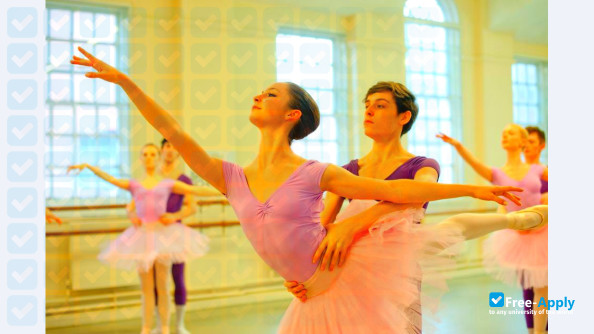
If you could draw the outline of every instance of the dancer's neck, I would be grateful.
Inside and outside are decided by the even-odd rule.
[[[539,158],[540,158],[540,154],[538,155],[530,157],[526,156],[525,155],[526,163],[530,164],[534,164],[539,165],[541,164]]]
[[[399,160],[405,158],[407,159],[413,157],[414,155],[407,151],[402,144],[399,138],[394,138],[396,139],[383,141],[377,140],[374,141],[372,148],[369,153],[362,158],[363,159],[371,163],[381,164],[385,162],[392,161],[396,159]]]
[[[522,161],[521,154],[521,150],[517,149],[519,150],[508,150],[507,153],[507,157],[506,166],[513,167],[520,166],[524,164],[524,161]]]
[[[177,162],[178,161],[175,160],[171,161],[163,161],[162,165],[161,166],[160,172],[164,177],[168,177],[173,178],[174,174],[177,174]]]
[[[294,161],[303,160],[304,159],[295,154],[292,150],[288,140],[288,134],[280,129],[278,130],[261,130],[261,140],[259,148],[258,155],[252,165],[253,166],[260,170]]]

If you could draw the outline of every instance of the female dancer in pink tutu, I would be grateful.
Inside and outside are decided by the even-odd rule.
[[[485,243],[483,255],[485,268],[497,278],[507,283],[520,285],[524,289],[534,289],[534,301],[538,301],[541,297],[548,298],[548,225],[528,231],[522,231],[504,230],[493,233]],[[503,129],[501,145],[507,153],[507,160],[503,168],[491,168],[480,161],[458,141],[444,134],[438,135],[443,141],[453,146],[465,161],[469,163],[476,172],[490,182],[496,185],[505,185],[521,187],[526,191],[519,194],[523,204],[508,203],[505,208],[508,213],[516,211],[541,203],[541,189],[543,180],[548,182],[548,168],[539,164],[529,164],[522,161],[522,153],[527,143],[528,133],[524,128],[516,124],[510,124]],[[547,320],[546,311],[539,315],[538,311],[544,309],[535,303],[533,308],[535,312],[533,333],[538,334],[546,332]]]
[[[161,323],[161,333],[169,334],[169,303],[168,278],[172,263],[182,263],[191,258],[203,256],[208,248],[208,238],[183,224],[174,224],[164,225],[159,222],[159,218],[166,212],[167,200],[171,193],[182,194],[193,194],[201,196],[220,195],[215,190],[204,187],[191,186],[183,182],[170,179],[163,179],[156,170],[159,152],[159,148],[152,144],[146,144],[142,150],[141,159],[146,175],[142,180],[127,179],[118,179],[104,172],[97,167],[86,164],[75,165],[68,168],[68,173],[72,170],[82,171],[87,168],[100,178],[122,189],[130,191],[135,202],[137,216],[142,222],[140,226],[132,226],[127,229],[104,249],[98,257],[103,261],[125,269],[137,268],[141,282],[143,315],[142,334],[150,334],[155,306],[155,296],[154,291],[156,285],[158,304],[158,311]]]
[[[517,214],[493,223],[475,224],[477,228],[444,223],[438,228],[417,232],[409,228],[416,212],[412,210],[398,212],[372,227],[369,237],[361,238],[356,244],[358,251],[353,247],[349,261],[338,271],[321,271],[312,260],[314,253],[326,234],[326,230],[320,223],[323,191],[330,191],[346,198],[377,199],[403,203],[422,203],[433,200],[465,196],[505,203],[501,195],[516,203],[518,199],[507,191],[520,190],[515,187],[486,187],[463,185],[445,185],[407,180],[386,181],[356,176],[336,166],[303,159],[292,152],[290,145],[292,140],[303,138],[316,129],[319,123],[319,114],[317,106],[309,94],[299,86],[291,83],[275,83],[255,97],[249,119],[260,131],[262,137],[259,152],[254,162],[244,168],[212,157],[199,146],[169,113],[162,109],[125,75],[79,48],[86,58],[74,57],[71,63],[94,68],[97,72],[86,73],[87,77],[103,79],[121,86],[151,125],[174,145],[191,168],[204,179],[227,196],[241,223],[244,232],[259,255],[277,272],[287,280],[303,282],[307,289],[310,303],[292,303],[284,317],[279,331],[284,333],[375,332],[402,333],[412,322],[405,312],[414,301],[418,290],[415,280],[418,270],[417,261],[402,261],[403,266],[393,266],[399,255],[385,250],[402,242],[401,233],[410,236],[409,249],[403,249],[405,258],[410,259],[422,250],[428,252],[458,242],[471,233],[481,234],[513,225],[518,228],[529,228],[546,222],[546,212]],[[389,303],[378,303],[376,298],[380,296]]]

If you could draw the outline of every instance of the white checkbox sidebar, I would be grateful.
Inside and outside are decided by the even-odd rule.
[[[45,199],[44,172],[44,112],[43,84],[46,75],[43,65],[45,0],[21,0],[17,1],[0,1],[0,68],[4,69],[0,81],[0,219],[0,245],[0,273],[0,322],[0,333],[45,333],[45,224],[44,213]],[[9,84],[9,80],[14,83],[13,88]],[[9,199],[9,192],[14,198]]]

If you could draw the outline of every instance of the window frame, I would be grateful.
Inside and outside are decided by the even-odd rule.
[[[404,11],[405,1],[402,9],[404,33],[405,62],[408,51],[413,49],[409,48],[406,34],[407,24],[412,24],[425,25],[444,29],[446,36],[446,50],[447,60],[446,64],[447,72],[446,71],[448,93],[446,97],[450,104],[450,123],[452,132],[448,135],[463,141],[462,103],[461,62],[461,51],[460,30],[457,11],[455,4],[451,1],[435,0],[442,10],[444,17],[444,22],[435,21],[405,16]],[[458,158],[454,149],[451,149],[452,154],[451,158],[452,178],[451,182],[456,183],[461,183],[464,179],[464,166],[462,161]],[[411,131],[405,138],[405,146],[410,149],[410,134],[415,132],[414,125]],[[434,98],[434,96],[429,96],[417,91],[411,91],[418,98]],[[411,73],[405,64],[406,85],[410,88],[409,79]],[[433,72],[418,72],[422,74],[429,74],[436,75]],[[439,157],[426,156],[440,161]],[[427,133],[427,138],[432,138],[433,134]],[[431,141],[426,139],[425,145]],[[425,110],[419,110],[420,115]],[[429,147],[434,145],[426,145]]]
[[[345,133],[351,123],[349,117],[347,101],[347,81],[348,75],[346,65],[346,37],[342,34],[316,31],[305,29],[300,29],[289,27],[280,27],[275,34],[275,59],[276,57],[276,48],[278,35],[290,35],[308,38],[327,39],[332,41],[333,49],[333,57],[332,61],[333,73],[333,87],[330,91],[334,94],[334,109],[332,115],[336,121],[336,145],[337,161],[331,161],[335,164],[347,163],[350,149],[354,145],[351,137],[344,138],[340,138],[340,133]],[[329,141],[325,140],[309,140],[306,138],[299,140],[305,143],[309,141],[324,143]],[[275,66],[275,77],[278,81],[278,67]],[[306,87],[302,87],[307,90],[312,88]]]
[[[73,141],[72,154],[73,158],[78,155],[77,139],[83,137],[93,138],[97,141],[101,138],[115,138],[120,146],[120,154],[115,165],[119,170],[120,177],[130,177],[130,158],[129,153],[130,145],[129,138],[121,130],[129,128],[130,120],[130,109],[129,102],[124,93],[115,87],[115,103],[87,102],[74,101],[74,74],[78,74],[72,66],[67,70],[50,69],[47,74],[44,105],[46,112],[45,116],[50,127],[43,132],[47,147],[46,152],[47,161],[43,164],[46,170],[46,200],[49,204],[72,205],[78,205],[83,202],[87,204],[99,204],[121,202],[127,202],[130,194],[117,188],[116,197],[100,196],[101,186],[97,186],[93,197],[79,197],[77,193],[79,184],[74,180],[73,196],[69,198],[55,197],[54,193],[53,156],[54,152],[53,111],[56,106],[64,106],[71,107],[73,112],[73,128],[72,137]],[[79,11],[90,12],[94,15],[106,14],[115,16],[116,26],[123,27],[125,22],[129,17],[129,7],[113,5],[106,6],[80,3],[71,3],[60,1],[47,1],[44,25],[46,46],[44,54],[44,64],[48,64],[51,53],[50,42],[56,41],[68,43],[72,45],[88,43],[74,38],[74,19],[70,20],[70,38],[55,38],[50,36],[50,10],[62,10],[69,11],[72,19],[74,12]],[[93,108],[95,117],[99,117],[98,108],[112,107],[117,110],[117,131],[115,135],[103,136],[98,134],[87,136],[75,131],[76,111],[80,106]],[[70,76],[71,80],[69,88],[72,100],[64,102],[55,102],[50,99],[51,82],[50,73],[57,73]],[[118,29],[114,42],[95,43],[94,45],[112,45],[116,50],[114,66],[126,72],[127,68],[122,59],[128,56],[128,35],[126,29]],[[93,88],[98,84],[93,80]],[[72,161],[78,163],[83,161]]]

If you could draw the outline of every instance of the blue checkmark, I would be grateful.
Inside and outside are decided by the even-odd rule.
[[[10,326],[33,326],[37,324],[37,296],[16,295],[8,297],[6,310],[7,314],[7,321]]]
[[[36,8],[28,7],[14,7],[7,10],[7,28],[8,36],[15,38],[31,38],[37,36],[37,12]]]
[[[7,85],[8,95],[8,108],[15,110],[32,110],[36,108],[37,104],[37,85],[36,81],[32,80],[10,80]]]
[[[20,259],[18,260],[12,260],[8,261],[7,266],[7,276],[8,288],[12,290],[34,290],[37,286],[37,260],[30,260]]]
[[[8,45],[7,50],[7,62],[8,72],[14,74],[34,74],[37,70],[38,58],[37,45],[28,43],[26,44],[22,43],[16,44],[17,43]]]
[[[9,218],[35,218],[37,214],[37,193],[36,189],[32,188],[9,188],[7,194],[7,210]]]
[[[12,116],[7,119],[7,126],[6,130],[7,142],[10,146],[32,146],[37,144],[37,126],[38,122],[36,117],[32,116]]]
[[[6,243],[8,252],[12,254],[34,254],[37,250],[37,228],[35,224],[25,223],[14,223],[7,226],[7,239]]]
[[[10,152],[7,156],[7,160],[8,180],[12,182],[32,182],[37,180],[37,155],[33,152]]]
[[[492,307],[501,307],[505,304],[504,303],[505,298],[503,293],[501,292],[491,292],[489,295],[489,306]]]

